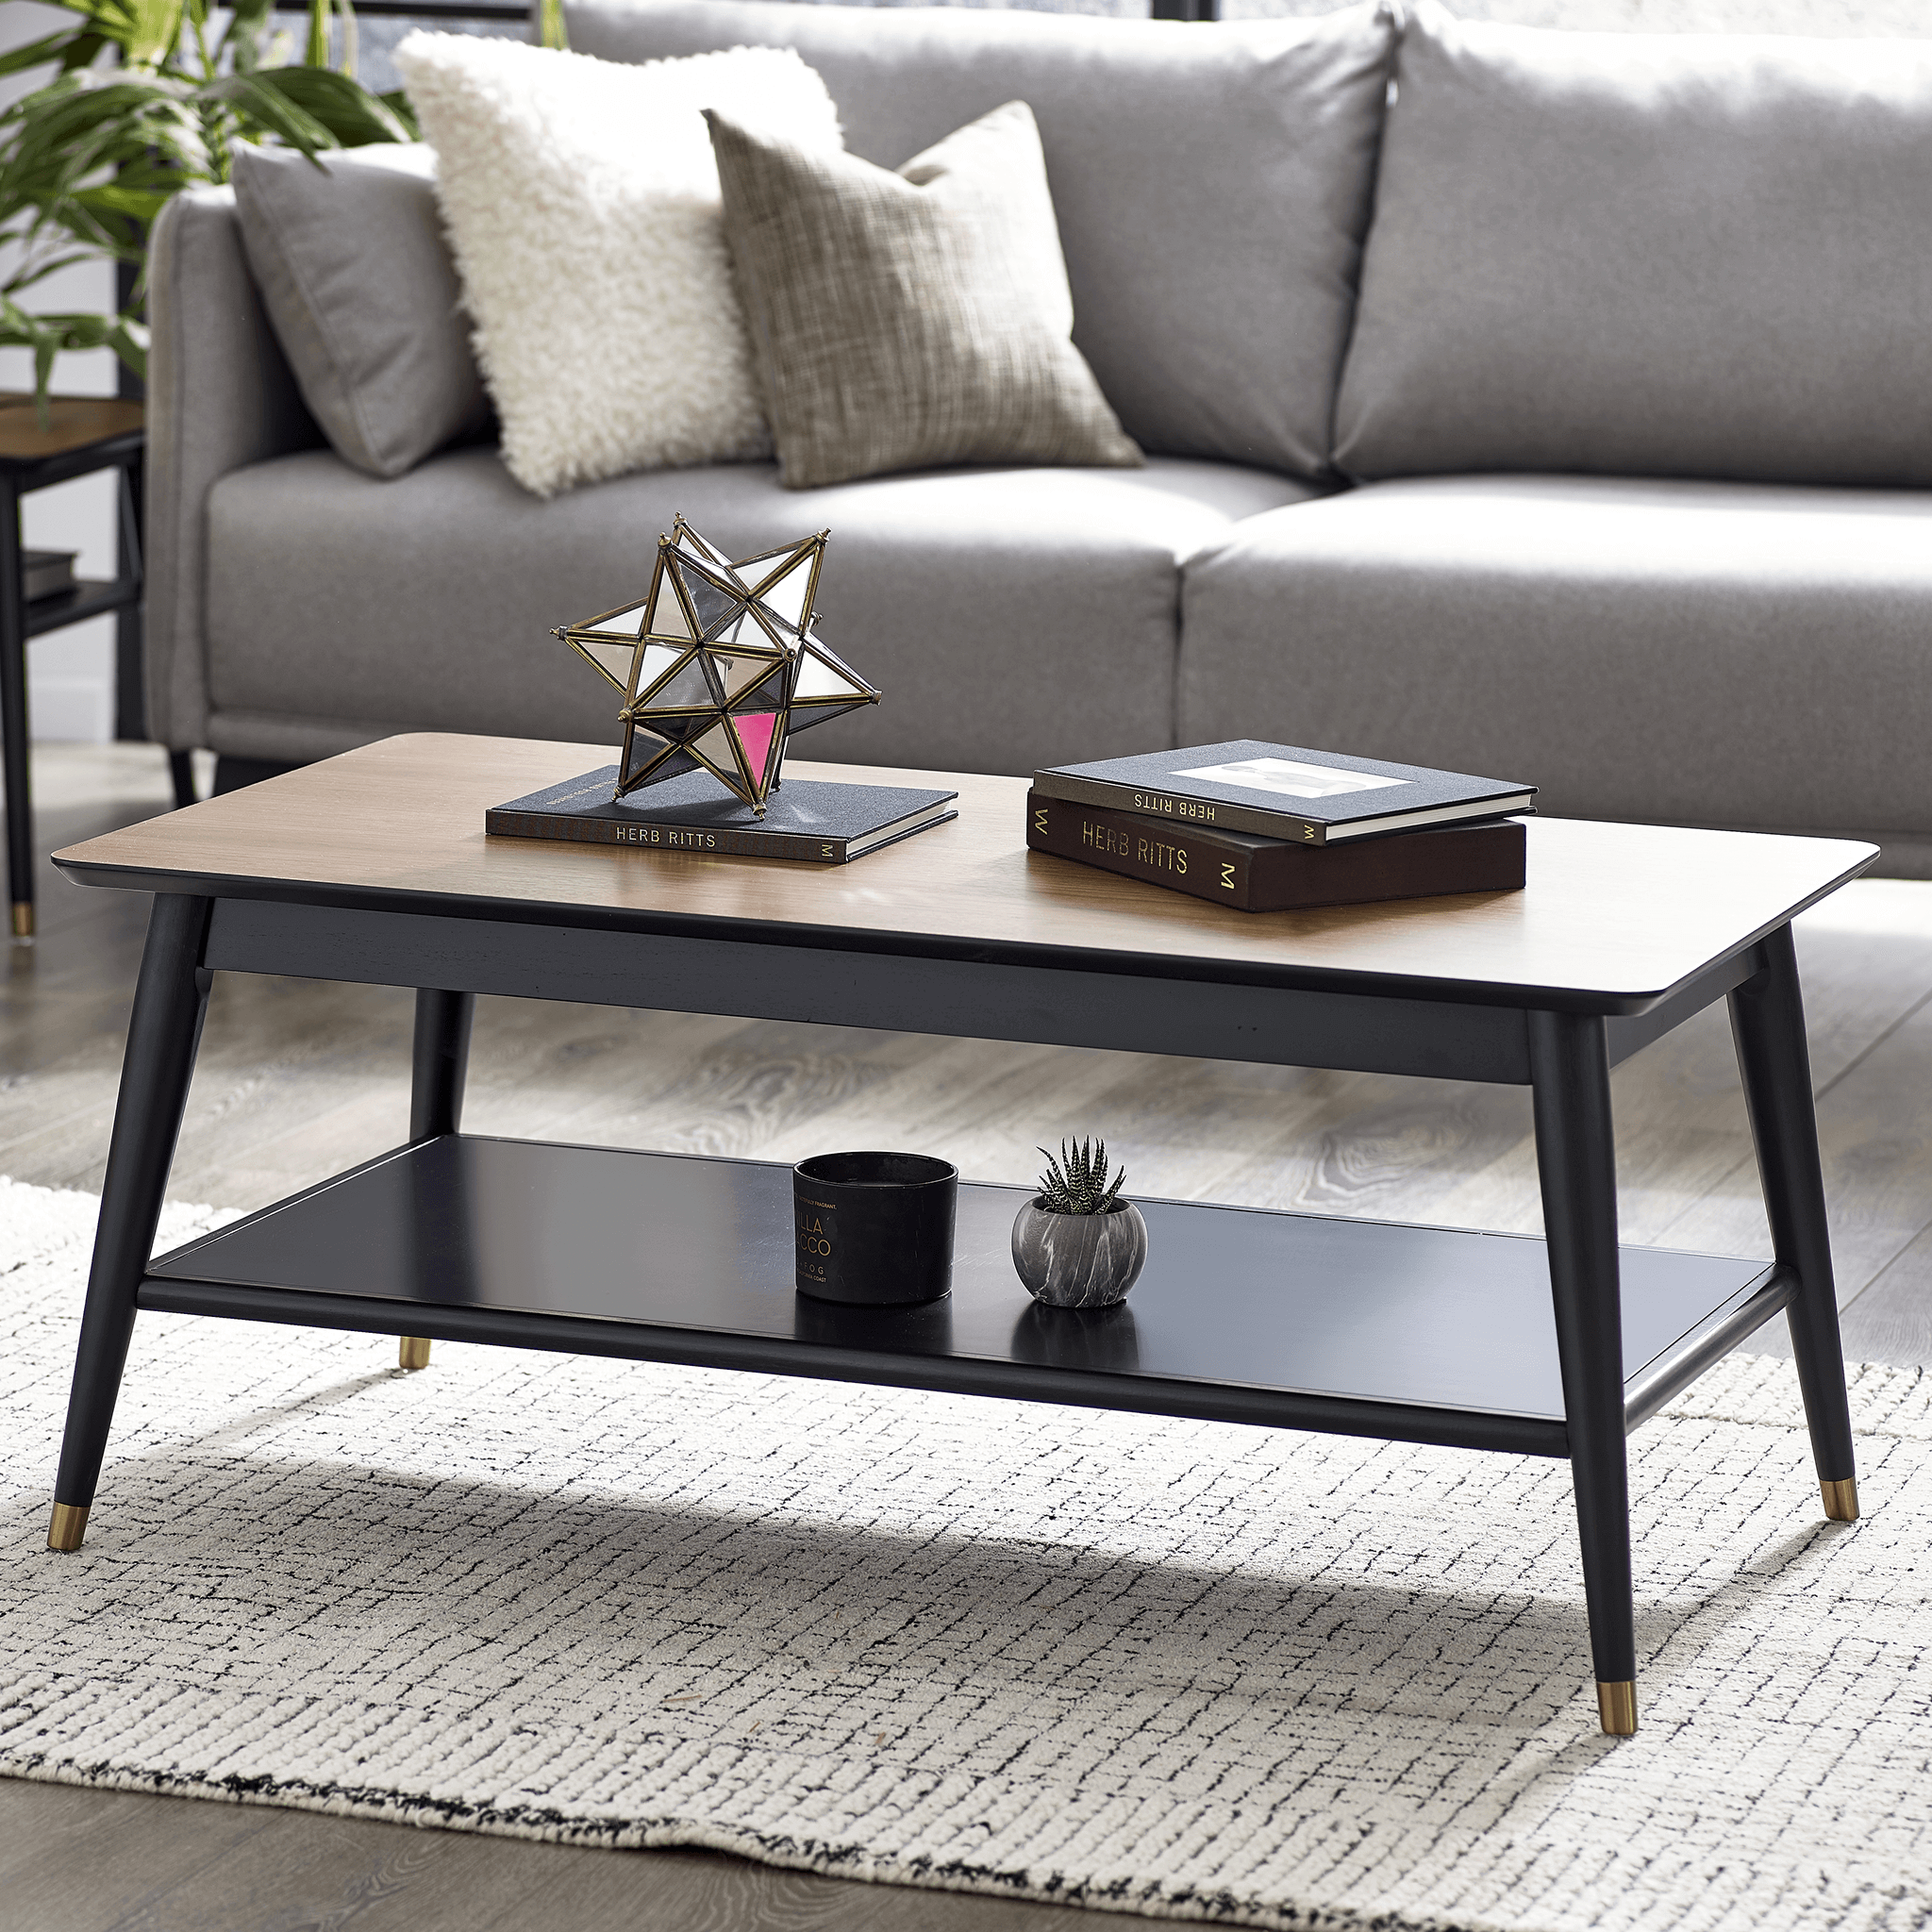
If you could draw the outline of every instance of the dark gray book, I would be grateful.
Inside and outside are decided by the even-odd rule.
[[[75,567],[78,553],[27,549],[22,552],[23,583],[25,598],[30,602],[73,589],[75,583]]]
[[[1318,846],[1455,821],[1534,810],[1536,786],[1255,741],[1235,741],[1042,770],[1035,774],[1034,790],[1050,797],[1165,820],[1172,824],[1208,825]]]
[[[771,795],[763,820],[699,771],[646,789],[621,802],[613,798],[617,770],[612,764],[487,810],[486,832],[492,835],[618,844],[657,851],[740,855],[836,865],[958,816],[952,806],[958,792],[787,778]]]

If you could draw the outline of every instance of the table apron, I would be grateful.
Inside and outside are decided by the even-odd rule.
[[[204,961],[211,969],[469,992],[1322,1068],[1519,1084],[1530,1078],[1524,1016],[1513,1008],[1052,968],[234,899],[216,902]]]
[[[204,963],[224,970],[553,1000],[1320,1068],[1523,1085],[1531,1081],[1524,1011],[1519,1008],[1024,965],[225,898],[216,902]],[[1605,1020],[1608,1058],[1613,1066],[1735,988],[1759,968],[1759,946],[1712,965],[1646,1013]]]

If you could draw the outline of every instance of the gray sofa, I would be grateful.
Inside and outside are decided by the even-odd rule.
[[[420,727],[614,741],[609,696],[546,636],[550,626],[634,597],[674,512],[741,555],[826,525],[825,633],[887,691],[880,708],[824,727],[813,756],[992,771],[1248,735],[1533,780],[1553,812],[1871,837],[1894,874],[1932,873],[1932,45],[1537,33],[1362,6],[1312,21],[1191,25],[987,11],[791,6],[758,0],[581,0],[568,11],[575,48],[632,60],[753,42],[793,45],[827,80],[854,151],[891,165],[1007,98],[1028,99],[1040,123],[1076,304],[1075,339],[1149,462],[1143,470],[957,470],[788,493],[761,463],[636,475],[542,502],[523,493],[487,445],[451,448],[392,481],[361,475],[325,446],[264,318],[225,190],[181,196],[157,228],[152,268],[149,668],[151,728],[170,746],[290,763]]]

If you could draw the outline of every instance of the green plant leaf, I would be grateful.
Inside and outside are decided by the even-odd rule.
[[[98,47],[98,39],[69,28],[0,56],[0,75],[9,75],[57,60],[65,61],[65,57],[76,42],[93,39]]]
[[[97,258],[95,251],[76,249],[68,253],[37,259],[16,271],[7,281],[5,292],[10,294],[26,290],[66,268]]]
[[[413,142],[422,139],[420,124],[405,91],[398,89],[375,96],[395,117],[398,123],[408,130],[407,138]]]
[[[413,141],[418,137],[411,124],[403,120],[382,97],[372,94],[350,77],[325,68],[291,67],[258,70],[251,79],[260,87],[273,90],[330,134],[329,145],[352,146]]]
[[[90,67],[108,42],[104,35],[94,32],[82,32],[74,36],[61,56],[60,66],[63,73]]]
[[[278,82],[278,78],[300,69],[262,69],[251,74],[227,75],[201,90],[204,100],[230,102],[257,130],[271,134],[312,158],[317,151],[341,145],[329,128],[292,98]]]
[[[149,226],[178,188],[177,183],[161,190],[142,190],[130,186],[124,177],[97,187],[81,191],[74,198],[79,205],[101,213],[122,216],[144,228]]]
[[[110,347],[139,375],[146,370],[147,330],[136,316],[29,312],[5,296],[0,296],[0,346],[25,347],[32,352],[35,361],[37,408],[42,428],[47,426],[46,398],[56,357],[62,352]]]
[[[184,0],[126,0],[125,10],[130,25],[122,44],[125,58],[132,66],[158,66],[175,48],[180,35]]]

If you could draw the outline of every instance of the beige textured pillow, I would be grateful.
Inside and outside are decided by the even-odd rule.
[[[751,333],[754,360],[787,487],[808,488],[883,472],[973,461],[1135,466],[1142,460],[1072,341],[1073,306],[1037,128],[1029,107],[1013,101],[954,133],[892,173],[842,152],[814,150],[707,109],[722,190],[725,230]]]

